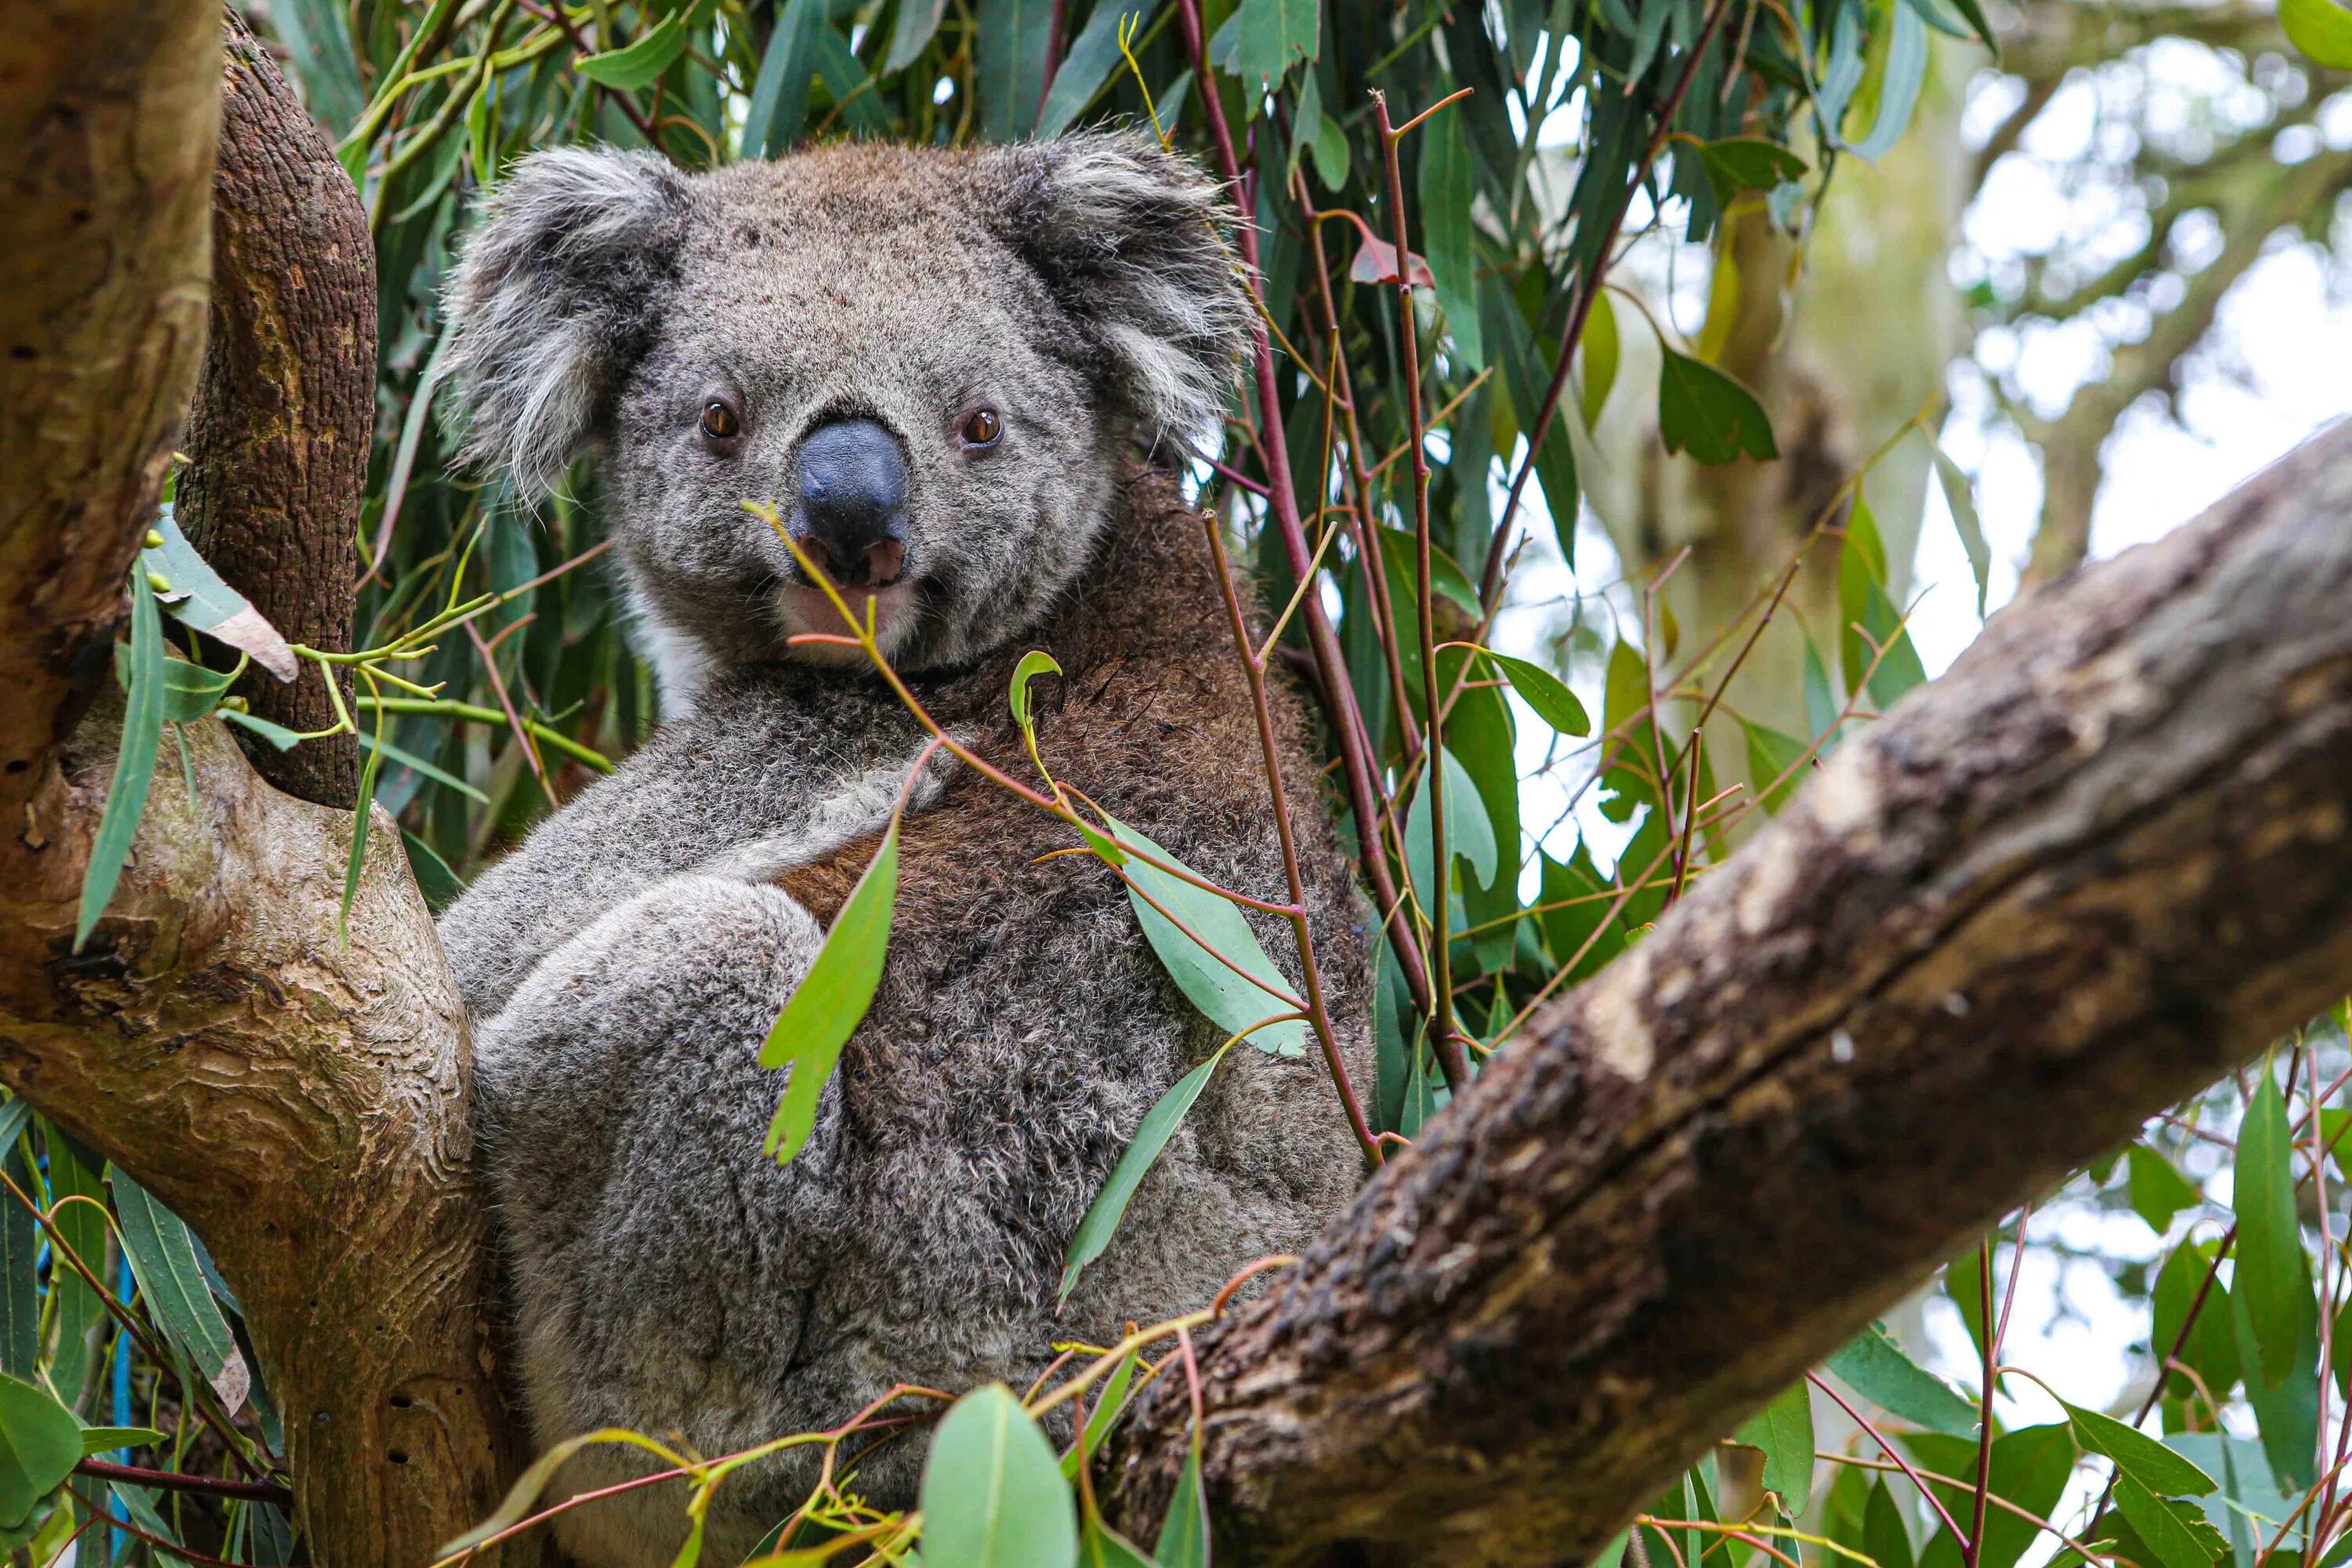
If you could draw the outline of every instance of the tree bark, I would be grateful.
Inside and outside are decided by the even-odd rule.
[[[264,784],[215,721],[186,726],[197,786],[192,801],[179,767],[159,766],[128,870],[89,948],[70,951],[79,887],[110,774],[121,707],[105,674],[131,567],[203,360],[222,18],[217,0],[131,5],[51,1],[0,32],[0,150],[12,195],[0,213],[0,1080],[147,1184],[204,1236],[243,1304],[263,1373],[279,1403],[310,1560],[329,1566],[415,1563],[491,1509],[520,1458],[515,1426],[492,1379],[487,1212],[474,1177],[464,1015],[389,818],[379,811],[344,940],[337,920],[352,816],[304,803]],[[199,502],[215,562],[291,634],[332,647],[348,637],[351,521],[366,461],[374,310],[366,234],[331,218],[355,199],[314,132],[284,121],[283,84],[247,42],[227,68],[238,145],[224,170],[222,352],[211,361]]]
[[[0,641],[0,821],[16,833],[49,749],[71,727],[106,672],[110,636],[126,612],[122,585],[154,505],[197,373],[205,333],[209,206],[217,106],[218,0],[47,0],[12,9],[0,43],[0,617],[13,631]]]
[[[1203,1470],[1222,1554],[1245,1562],[1544,1564],[1581,1562],[1700,1451],[2017,1203],[2341,994],[2352,970],[2352,426],[2321,437],[2170,538],[2033,594],[1999,618],[1949,674],[1845,746],[1786,813],[1678,905],[1630,955],[1541,1016],[1265,1298],[1216,1326],[1203,1342]],[[1149,1540],[1188,1443],[1189,1403],[1181,1374],[1162,1377],[1112,1446],[1113,1514]]]
[[[333,651],[349,650],[355,574],[354,535],[369,458],[376,370],[376,284],[373,242],[361,197],[275,63],[231,10],[222,101],[223,127],[214,187],[211,330],[177,488],[178,521],[201,554],[289,639]],[[357,795],[357,738],[347,735],[282,751],[257,736],[242,736],[247,755],[269,783],[310,801],[349,808]],[[256,714],[300,731],[322,730],[336,721],[331,703],[313,670],[287,685],[257,674],[242,685]]]

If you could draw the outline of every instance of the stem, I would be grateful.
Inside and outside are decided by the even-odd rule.
[[[1213,512],[1202,517],[1215,563],[1216,574],[1244,663],[1259,732],[1264,766],[1294,913],[1290,917],[1307,994],[1307,1010],[1351,1129],[1372,1167],[1381,1164],[1381,1152],[1367,1123],[1337,1044],[1324,997],[1316,952],[1306,914],[1306,894],[1288,809],[1279,747],[1267,696],[1265,655],[1252,651],[1252,638],[1234,583],[1219,525]]]
[[[1438,685],[1433,606],[1429,479],[1417,340],[1410,273],[1409,230],[1404,208],[1398,146],[1402,132],[1391,129],[1385,96],[1376,89],[1372,94],[1375,121],[1383,148],[1393,239],[1398,257],[1398,315],[1410,452],[1418,574],[1416,589],[1424,702],[1424,748],[1432,845],[1431,908],[1423,910],[1431,924],[1430,963],[1432,992],[1429,1037],[1441,1048],[1454,1041],[1449,921],[1452,866],[1448,846],[1445,770],[1443,765],[1443,695]]]
[[[152,1489],[276,1503],[289,1511],[296,1506],[291,1489],[266,1481],[243,1481],[126,1466],[93,1458],[83,1458],[77,1463],[74,1473],[107,1481],[119,1481]]]
[[[1576,349],[1600,289],[1624,218],[1643,175],[1655,162],[1703,58],[1727,11],[1731,0],[1713,0],[1700,33],[1684,59],[1680,74],[1659,109],[1654,132],[1633,178],[1611,205],[1599,243],[1591,249],[1588,272],[1579,279],[1577,295],[1561,335],[1555,370],[1534,417],[1525,424],[1528,452],[1515,472],[1480,577],[1480,600],[1491,612],[1499,596],[1502,568],[1513,521],[1543,437],[1558,412]]]
[[[1271,345],[1262,298],[1255,230],[1245,221],[1236,226],[1235,240],[1260,321],[1254,337],[1255,390],[1259,412],[1259,434],[1271,494],[1268,501],[1295,575],[1307,576],[1309,553],[1296,503]],[[1310,644],[1329,710],[1347,716],[1337,725],[1360,843],[1378,846],[1378,770],[1365,741],[1344,656],[1318,596],[1309,594],[1302,605]],[[1243,187],[1241,165],[1206,55],[1198,0],[1179,0],[1179,15],[1222,176],[1238,193]],[[1457,1041],[1433,1035],[1441,1070],[1450,1088],[1457,1091],[1469,1081],[1468,1061]],[[1444,988],[1433,983],[1428,988],[1433,1006]]]

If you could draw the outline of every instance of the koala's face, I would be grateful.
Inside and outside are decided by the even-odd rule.
[[[1210,225],[1224,216],[1213,188],[1191,167],[1131,137],[1097,135],[971,154],[848,145],[687,177],[647,155],[570,149],[525,159],[499,189],[452,287],[453,361],[475,459],[505,464],[527,489],[550,483],[580,449],[593,449],[628,584],[672,701],[687,703],[715,668],[780,658],[863,658],[856,650],[785,639],[847,629],[813,566],[875,627],[892,662],[911,670],[965,660],[1027,629],[1085,570],[1103,523],[1120,447],[1129,439],[1188,441],[1213,422],[1245,338],[1247,312]],[[771,505],[801,550],[797,556],[746,502]]]

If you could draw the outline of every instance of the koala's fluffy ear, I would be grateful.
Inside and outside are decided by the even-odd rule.
[[[551,488],[591,433],[624,371],[649,344],[682,239],[687,194],[683,177],[659,155],[572,147],[540,152],[520,161],[491,194],[446,290],[444,308],[453,338],[446,374],[454,384],[453,422],[463,430],[461,455],[469,464],[507,468],[526,495]]]
[[[1236,219],[1220,187],[1192,163],[1165,152],[1152,138],[1133,132],[1096,132],[1004,149],[990,155],[1003,189],[1002,234],[1037,269],[1103,355],[1108,392],[1141,437],[1189,445],[1215,426],[1249,341],[1252,310],[1220,239]]]

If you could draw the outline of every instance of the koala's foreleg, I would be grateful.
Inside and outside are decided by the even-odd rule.
[[[519,1324],[522,1382],[541,1444],[604,1426],[677,1435],[713,1455],[795,1428],[777,1393],[799,1345],[808,1290],[824,1254],[839,1097],[828,1088],[809,1147],[783,1169],[761,1153],[762,1135],[786,1079],[756,1064],[762,1041],[823,942],[811,914],[776,887],[693,872],[667,879],[611,910],[539,963],[500,1013],[477,1026],[479,1095]],[[667,1488],[637,1490],[566,1513],[560,1533],[566,1552],[593,1568],[667,1563],[681,1539],[684,1500]],[[567,1464],[558,1484],[575,1492],[642,1473],[636,1450],[595,1447]]]

